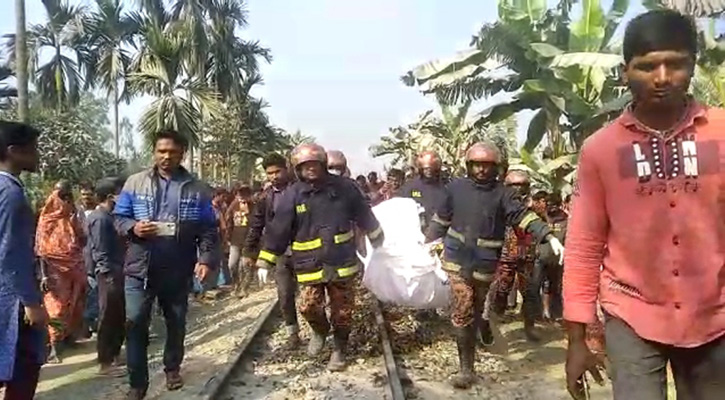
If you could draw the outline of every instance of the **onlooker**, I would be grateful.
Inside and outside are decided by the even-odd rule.
[[[87,223],[88,229],[88,246],[93,264],[93,269],[98,291],[99,313],[97,347],[99,367],[99,375],[120,376],[124,374],[123,370],[118,369],[120,351],[124,340],[125,315],[123,266],[124,258],[124,245],[122,239],[115,230],[112,213],[115,206],[116,199],[120,192],[124,182],[116,178],[107,178],[98,182],[95,189],[95,195],[100,203],[97,207],[88,217]]]
[[[289,171],[287,160],[284,156],[276,153],[271,153],[264,158],[262,164],[267,176],[267,181],[271,184],[264,191],[256,203],[250,222],[249,232],[244,246],[243,261],[245,268],[252,268],[262,245],[263,232],[268,228],[276,213],[277,208],[284,192],[291,183],[293,172]],[[288,251],[285,256],[279,258],[275,270],[279,303],[286,330],[287,336],[285,347],[289,349],[298,347],[300,343],[299,330],[295,300],[297,289],[297,283],[292,262],[286,255],[290,255],[292,251]]]
[[[723,110],[704,107],[689,97],[688,92],[697,57],[698,35],[695,23],[689,18],[669,9],[646,12],[633,19],[626,28],[623,43],[624,62],[623,77],[633,95],[633,102],[614,122],[587,139],[582,148],[567,239],[567,254],[564,273],[564,317],[569,323],[569,342],[566,371],[569,391],[576,398],[584,398],[582,377],[586,370],[601,382],[596,358],[585,345],[585,325],[595,321],[598,296],[605,315],[606,354],[612,366],[614,399],[667,399],[667,366],[671,366],[678,399],[717,400],[725,398],[725,257],[725,209],[723,205],[723,136],[725,116]]]
[[[127,399],[144,399],[148,386],[148,357],[147,350],[151,307],[157,297],[166,322],[166,341],[163,360],[167,390],[177,390],[183,386],[180,369],[184,354],[184,343],[189,294],[195,272],[202,282],[218,264],[219,234],[211,200],[211,189],[204,183],[196,179],[180,165],[188,145],[186,138],[174,131],[161,131],[156,134],[154,144],[154,167],[129,177],[118,199],[114,212],[117,231],[128,239],[128,248],[124,269],[127,330],[126,334],[127,358],[131,389]],[[200,260],[197,265],[197,248]]]
[[[227,210],[226,215],[227,226],[230,226],[230,234],[228,238],[229,246],[229,253],[228,264],[235,293],[236,296],[241,298],[246,296],[251,282],[253,278],[252,273],[252,265],[244,265],[242,258],[242,251],[249,229],[249,222],[251,215],[253,205],[252,200],[252,191],[250,187],[245,185],[236,190],[236,197]]]
[[[85,236],[74,205],[70,184],[62,180],[56,186],[41,210],[36,233],[36,253],[40,260],[42,275],[41,286],[45,293],[44,303],[52,321],[49,327],[51,351],[49,358],[50,363],[60,363],[63,347],[72,345],[81,333],[83,326],[83,316],[87,286],[87,271],[83,253]]]
[[[86,244],[83,249],[84,255],[84,261],[88,277],[88,281],[84,313],[83,314],[84,326],[82,333],[86,337],[90,338],[93,332],[97,331],[99,311],[98,290],[98,286],[94,276],[94,266],[90,254],[90,250],[86,239]],[[91,184],[84,182],[79,185],[80,190],[80,203],[76,206],[78,219],[83,229],[84,237],[88,237],[88,230],[87,217],[95,210],[97,203],[95,196],[94,189]]]
[[[5,387],[5,400],[28,400],[34,397],[41,367],[45,360],[45,341],[48,316],[43,306],[42,297],[35,272],[35,257],[33,251],[33,237],[34,217],[29,203],[25,196],[19,176],[22,171],[36,172],[39,158],[37,146],[38,131],[24,124],[0,121],[0,385]]]

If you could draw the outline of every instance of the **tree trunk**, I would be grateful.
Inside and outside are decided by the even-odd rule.
[[[232,170],[231,155],[228,151],[226,157],[227,164],[226,166],[227,172],[227,187],[230,188],[232,187]]]
[[[25,4],[25,0],[15,0],[16,10],[16,73],[18,96],[18,115],[20,122],[28,123],[28,61],[26,31]]]
[[[119,117],[119,111],[118,88],[118,81],[114,81],[112,89],[113,104],[114,118],[114,130],[115,150],[115,154],[116,158],[120,158],[120,140]]]

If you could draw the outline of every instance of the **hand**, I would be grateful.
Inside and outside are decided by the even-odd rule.
[[[134,225],[133,229],[133,233],[140,238],[147,238],[152,237],[157,235],[158,231],[158,227],[153,223],[149,221],[139,221]]]
[[[246,267],[249,267],[254,266],[254,261],[252,258],[248,257],[242,257],[242,265]]]
[[[25,306],[24,309],[25,319],[28,324],[35,327],[44,328],[47,326],[49,319],[47,312],[40,304],[35,306]]]
[[[43,277],[40,283],[40,287],[41,291],[45,293],[50,291],[51,289],[51,285],[50,281],[48,277]]]
[[[566,369],[567,388],[570,395],[576,400],[582,400],[586,399],[584,383],[584,374],[588,371],[599,385],[603,385],[604,381],[600,372],[600,368],[604,371],[604,366],[598,358],[590,351],[585,342],[581,341],[569,342],[567,350],[566,364],[565,371]]]
[[[211,269],[208,265],[200,263],[198,263],[195,268],[195,273],[200,282],[204,282],[211,271]]]
[[[549,243],[554,254],[559,257],[559,265],[563,265],[564,259],[564,247],[561,243],[557,238],[552,236],[549,240]]]
[[[267,283],[269,270],[266,268],[258,268],[257,271],[257,276],[261,285],[263,285]]]

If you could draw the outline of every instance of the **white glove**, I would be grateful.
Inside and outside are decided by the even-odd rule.
[[[557,238],[552,236],[549,242],[550,245],[553,253],[559,257],[559,264],[563,266],[564,258],[564,247],[561,243]]]
[[[269,272],[267,268],[258,268],[257,271],[257,276],[260,283],[261,284],[266,284],[268,280],[268,274]]]

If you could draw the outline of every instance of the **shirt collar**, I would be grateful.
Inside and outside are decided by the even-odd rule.
[[[24,186],[21,180],[17,177],[5,171],[0,171],[0,175],[5,176],[9,178],[21,187],[25,187]]]
[[[676,134],[695,124],[696,121],[702,120],[706,120],[708,116],[708,108],[693,99],[690,99],[688,107],[684,116],[682,119],[668,134]],[[639,131],[645,133],[652,133],[652,129],[646,126],[637,119],[633,112],[633,103],[630,103],[625,109],[621,116],[618,118],[618,122],[628,129],[634,128]]]

